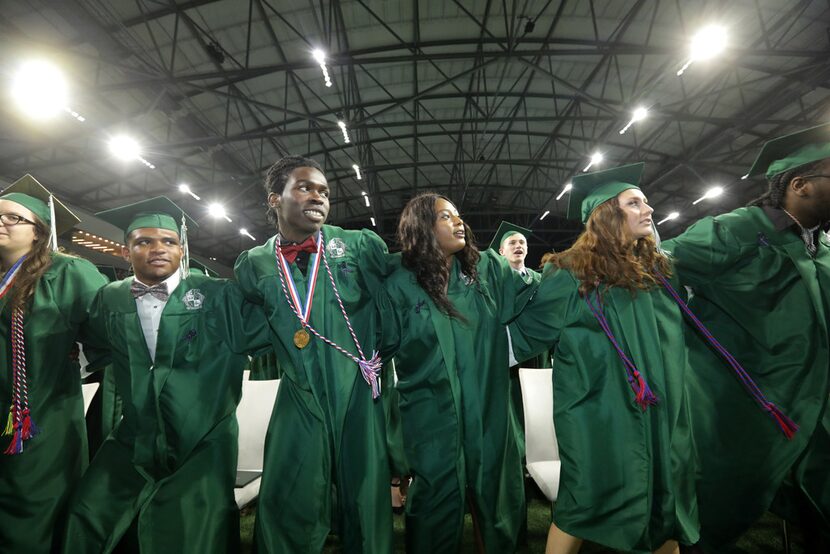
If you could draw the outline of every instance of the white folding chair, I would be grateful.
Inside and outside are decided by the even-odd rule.
[[[560,480],[561,464],[554,426],[553,415],[553,398],[552,369],[519,368],[519,375],[522,392],[525,426],[526,464],[528,472],[546,497],[554,502],[557,498]]]
[[[242,386],[242,397],[236,412],[239,428],[239,447],[237,481],[234,493],[238,507],[242,508],[257,498],[260,488],[264,457],[265,438],[279,386],[279,380],[257,381],[249,381],[250,371],[245,371]]]
[[[84,414],[86,414],[93,399],[99,387],[99,383],[88,383],[86,384],[82,384],[82,391],[84,403]]]

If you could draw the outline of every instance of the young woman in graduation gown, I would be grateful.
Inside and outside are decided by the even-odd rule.
[[[469,505],[476,522],[477,538],[487,552],[508,553],[514,551],[524,512],[524,487],[520,453],[509,417],[509,373],[507,337],[504,328],[533,290],[495,251],[477,252],[471,231],[448,198],[428,193],[410,200],[402,213],[397,234],[402,247],[401,266],[385,281],[385,294],[379,305],[383,317],[384,355],[395,354],[400,414],[407,462],[414,478],[406,503],[407,552],[415,553],[456,553],[461,543],[465,509]]]
[[[698,538],[693,459],[685,378],[688,366],[682,331],[683,317],[677,303],[663,290],[658,274],[670,276],[669,260],[658,251],[652,232],[651,208],[637,186],[642,170],[642,163],[574,178],[569,217],[580,214],[587,227],[569,250],[549,256],[540,287],[521,315],[509,327],[516,359],[520,360],[547,348],[554,349],[554,420],[562,462],[560,486],[546,552],[558,554],[578,552],[582,539],[627,552],[678,552],[678,543],[693,544]]]
[[[60,524],[71,490],[80,479],[87,462],[87,447],[79,367],[71,356],[87,316],[87,308],[97,289],[107,281],[90,262],[55,252],[50,248],[50,225],[53,216],[46,203],[50,194],[28,175],[8,189],[0,199],[0,267],[3,273],[0,324],[0,407],[2,414],[0,453],[0,553],[44,554],[56,551],[59,535],[55,530]],[[55,200],[58,229],[68,229],[78,220]],[[22,334],[15,333],[17,317],[22,325]]]

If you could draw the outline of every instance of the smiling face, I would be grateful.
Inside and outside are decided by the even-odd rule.
[[[127,240],[127,246],[122,249],[122,253],[125,259],[132,264],[136,278],[146,285],[154,285],[162,282],[179,269],[183,252],[178,234],[172,230],[157,228],[139,228],[131,232]]]
[[[503,240],[500,247],[499,252],[508,262],[514,269],[521,270],[524,266],[524,262],[527,255],[527,242],[526,237],[520,233],[513,233]]]
[[[29,252],[38,238],[35,227],[31,222],[36,220],[35,214],[25,207],[15,202],[8,200],[0,200],[0,214],[9,214],[18,216],[24,218],[20,222],[14,225],[8,225],[0,222],[0,251],[13,257],[18,257]]]
[[[325,222],[329,211],[329,189],[327,181],[323,173],[316,169],[309,167],[299,167],[291,172],[281,194],[273,192],[268,195],[268,205],[277,212],[279,233],[287,240],[299,243],[318,231]]]
[[[465,247],[466,243],[464,224],[453,204],[444,198],[439,198],[435,201],[434,210],[436,215],[433,228],[439,247],[444,255],[448,257],[460,251]]]
[[[646,237],[652,235],[653,231],[651,214],[655,211],[648,204],[647,197],[638,189],[629,189],[620,193],[617,197],[619,206],[625,214],[627,227],[634,240]]]

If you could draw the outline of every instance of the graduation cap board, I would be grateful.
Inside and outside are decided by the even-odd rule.
[[[771,140],[765,143],[748,173],[749,177],[764,174],[768,180],[779,174],[813,162],[819,161],[830,157],[830,124],[824,124]]]
[[[581,219],[584,225],[596,207],[626,190],[631,189],[639,189],[638,185],[643,173],[644,163],[640,162],[596,172],[580,175],[573,178],[568,207],[567,215],[569,219]]]
[[[0,199],[11,201],[26,207],[52,230],[52,248],[57,250],[57,236],[69,230],[79,223],[80,219],[30,174],[26,174],[6,188],[0,194]]]
[[[488,247],[498,252],[502,244],[506,239],[515,234],[522,234],[526,239],[530,236],[531,231],[527,229],[503,220],[499,226],[494,237]]]
[[[168,198],[163,196],[159,196],[129,205],[96,213],[96,216],[124,230],[125,245],[130,234],[137,229],[146,228],[159,228],[176,232],[179,236],[182,248],[184,252],[181,265],[182,275],[187,276],[189,269],[189,252],[187,238],[187,229],[199,227],[197,223],[183,210]]]

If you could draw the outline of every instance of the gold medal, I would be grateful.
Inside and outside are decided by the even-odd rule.
[[[310,340],[310,335],[305,329],[301,329],[296,331],[293,337],[293,341],[295,345],[298,349],[303,349],[309,344]]]

